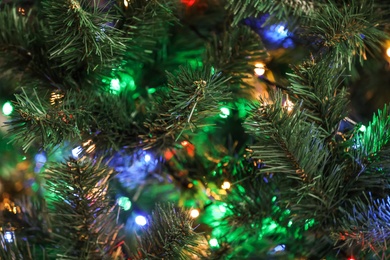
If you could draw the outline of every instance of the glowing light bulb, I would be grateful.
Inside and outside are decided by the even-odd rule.
[[[131,208],[132,204],[129,198],[127,197],[121,197],[117,199],[117,201],[118,205],[122,207],[125,211],[129,210]]]
[[[11,102],[8,101],[3,105],[2,110],[3,114],[7,116],[11,114],[13,110],[13,106],[12,106]]]
[[[145,162],[149,162],[151,160],[151,156],[148,154],[146,154],[144,158]]]
[[[390,47],[388,47],[386,51],[386,54],[389,58],[390,56]]]
[[[211,247],[218,247],[219,245],[218,240],[215,238],[213,238],[209,240],[209,243]]]
[[[226,211],[226,207],[223,205],[219,205],[219,209],[221,213],[225,213]]]
[[[284,107],[286,107],[288,112],[291,112],[292,111],[294,107],[294,103],[292,102],[287,98],[284,104]]]
[[[8,231],[6,231],[4,235],[4,240],[5,238],[6,242],[11,243],[13,242],[13,236],[14,238],[13,233],[14,232]]]
[[[136,217],[135,220],[136,224],[140,226],[145,226],[147,223],[147,221],[145,217],[140,215]]]
[[[81,146],[79,146],[73,149],[72,150],[72,155],[74,158],[78,158],[78,157],[82,151],[83,150]]]
[[[254,70],[255,74],[259,76],[260,76],[264,75],[265,71],[265,64],[263,63],[256,63],[255,66],[256,68]]]
[[[221,186],[222,189],[226,190],[230,188],[231,186],[230,182],[226,181],[225,180]]]
[[[129,4],[128,1],[129,0],[124,0],[123,2],[125,7],[127,8]]]
[[[223,107],[219,110],[221,111],[220,117],[222,118],[226,118],[230,115],[230,111],[229,108],[225,107]]]
[[[196,218],[200,215],[200,213],[198,209],[192,209],[190,213],[190,216],[195,219]]]
[[[366,131],[366,128],[363,124],[359,129],[359,131],[364,132]]]
[[[121,88],[120,84],[120,80],[116,78],[114,79],[112,79],[110,83],[111,90],[115,92],[118,92]]]

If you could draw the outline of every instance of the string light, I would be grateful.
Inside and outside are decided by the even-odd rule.
[[[198,217],[200,214],[199,210],[197,209],[192,209],[190,213],[191,218],[195,218],[194,219]]]
[[[53,105],[59,104],[62,103],[62,100],[64,96],[64,94],[60,93],[52,92],[50,98],[50,104]]]
[[[78,158],[78,157],[82,151],[83,150],[81,146],[79,146],[73,149],[72,150],[72,155],[74,158]]]
[[[366,126],[362,125],[361,126],[359,129],[359,131],[364,132],[366,131]]]
[[[129,198],[127,197],[119,197],[117,200],[117,204],[121,207],[126,211],[130,209],[132,205],[132,204]]]
[[[116,79],[112,79],[110,83],[111,90],[114,92],[118,92],[120,89],[121,88],[119,79],[115,78]]]
[[[390,47],[388,47],[386,51],[386,55],[390,58]]]
[[[219,110],[221,111],[220,117],[222,118],[226,118],[230,115],[230,111],[229,108],[225,107],[223,107]]]
[[[230,188],[231,186],[230,182],[226,181],[225,180],[221,186],[222,189],[226,190]]]
[[[11,114],[13,111],[13,107],[11,103],[11,102],[8,101],[3,105],[2,110],[3,114],[7,116]]]
[[[259,76],[260,76],[264,75],[265,71],[265,64],[263,63],[256,63],[255,66],[256,68],[254,70],[255,74]]]
[[[209,240],[209,243],[211,247],[218,247],[219,245],[218,240],[215,238],[213,238]]]
[[[354,260],[356,259],[352,256],[347,259],[349,260]]]
[[[145,162],[149,162],[151,160],[151,156],[148,154],[146,154],[144,158]]]
[[[13,232],[9,231],[6,231],[4,235],[4,238],[6,242],[11,243],[14,241],[14,236]]]
[[[185,147],[185,146],[189,145],[189,142],[187,141],[183,141],[182,140],[181,145]]]
[[[181,0],[182,3],[188,7],[190,7],[195,4],[196,0]]]
[[[129,4],[128,1],[129,0],[124,0],[123,2],[125,7],[127,8]]]
[[[291,112],[292,111],[294,107],[294,103],[289,100],[287,96],[285,103],[284,102],[284,107],[286,107],[288,112]]]
[[[147,223],[147,221],[145,217],[141,215],[140,215],[136,217],[135,220],[136,224],[140,226],[145,226]]]

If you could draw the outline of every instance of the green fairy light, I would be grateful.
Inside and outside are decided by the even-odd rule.
[[[119,197],[117,201],[118,205],[122,207],[124,211],[125,210],[126,211],[130,209],[132,204],[129,198],[127,197]]]
[[[213,238],[209,240],[209,243],[211,247],[219,247],[219,244],[217,239],[215,238]]]
[[[110,89],[115,93],[119,92],[121,88],[120,84],[120,80],[116,78],[114,79],[112,79],[110,83]]]
[[[3,114],[7,116],[11,114],[13,111],[13,104],[12,106],[11,102],[7,101],[3,106],[2,109]]]
[[[148,90],[148,94],[152,94],[156,92],[157,89],[155,88],[149,88]]]
[[[306,220],[305,222],[304,229],[307,230],[314,225],[315,221],[316,220],[312,219],[310,220]]]
[[[287,226],[290,227],[292,226],[293,222],[291,219],[290,221],[289,221]]]
[[[225,213],[226,211],[226,206],[224,205],[219,205],[219,208],[220,212]]]
[[[220,117],[222,118],[226,118],[230,115],[230,111],[229,108],[225,107],[223,107],[219,110],[221,111]]]
[[[364,132],[366,131],[366,126],[362,125],[361,126],[359,129],[359,131]]]

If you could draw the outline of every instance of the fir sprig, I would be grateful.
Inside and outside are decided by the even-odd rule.
[[[313,59],[306,62],[294,68],[294,73],[289,74],[290,85],[288,88],[293,95],[288,96],[294,103],[302,102],[302,109],[305,109],[305,113],[308,117],[308,121],[313,122],[318,128],[324,138],[333,138],[338,129],[340,121],[347,116],[348,97],[346,89],[340,86],[342,82],[342,77],[343,69],[333,66],[329,60],[325,59],[317,61]],[[328,75],[334,75],[331,77]]]
[[[193,225],[193,220],[190,215],[189,211],[185,211],[184,209],[175,207],[173,205],[169,204],[164,206],[157,205],[155,210],[149,218],[148,226],[142,231],[138,240],[139,253],[133,257],[138,260],[157,259],[177,260],[198,259],[201,257],[206,257],[208,254],[208,244],[204,237],[200,234],[195,232]]]
[[[307,115],[303,112],[299,110],[301,104],[295,104],[294,109],[285,103],[286,102],[281,91],[278,91],[270,96],[273,103],[269,103],[263,99],[260,100],[260,105],[253,106],[251,116],[246,119],[245,126],[250,133],[257,137],[260,141],[256,144],[250,147],[253,151],[252,156],[260,160],[264,165],[260,172],[279,173],[287,173],[311,179],[311,174],[323,172],[324,163],[328,160],[330,154],[328,150],[324,145],[317,129],[307,121]]]
[[[374,1],[369,1],[352,1],[347,3],[343,3],[341,7],[336,5],[332,0],[318,8],[312,18],[311,25],[308,27],[307,34],[314,36],[318,39],[318,45],[327,51],[327,55],[331,56],[335,66],[351,66],[357,56],[360,62],[367,58],[367,48],[377,49],[387,36],[379,27],[384,26],[380,13],[376,12]]]
[[[234,14],[234,19],[233,24],[237,24],[243,20],[244,18],[253,17],[263,14],[270,14],[271,18],[275,18],[280,21],[281,20],[292,19],[295,15],[295,18],[301,17],[308,16],[313,12],[314,7],[314,1],[306,0],[291,0],[285,1],[281,0],[273,1],[242,0],[229,0],[227,4],[227,8]]]
[[[268,54],[265,49],[259,36],[248,27],[239,26],[237,27],[231,27],[227,29],[222,33],[217,35],[213,35],[213,38],[211,42],[207,44],[205,58],[206,62],[212,66],[217,71],[221,71],[224,75],[232,77],[231,78],[232,83],[244,84],[244,78],[248,77],[248,74],[252,74],[256,62],[264,61],[268,58]]]
[[[49,214],[52,221],[53,239],[56,245],[51,251],[52,257],[63,259],[112,259],[119,255],[120,249],[118,245],[119,240],[118,233],[121,227],[116,221],[116,212],[115,207],[112,203],[108,188],[110,180],[114,172],[105,166],[101,159],[91,160],[84,157],[79,160],[68,159],[66,163],[52,163],[45,171],[45,195],[48,205]]]
[[[56,61],[53,65],[63,69],[69,72],[75,72],[80,69],[88,71],[94,70],[99,66],[114,60],[116,55],[123,53],[126,49],[126,38],[121,31],[116,29],[113,24],[119,17],[110,10],[100,7],[99,1],[93,1],[91,2],[83,0],[61,0],[59,1],[45,0],[42,3],[42,16],[50,27],[45,36],[48,44],[50,44],[49,51],[50,58]]]
[[[144,140],[152,144],[156,143],[168,145],[180,138],[181,134],[186,130],[194,130],[201,125],[202,121],[206,118],[214,116],[220,113],[220,108],[219,106],[230,100],[230,92],[227,86],[229,78],[225,78],[220,72],[213,73],[209,67],[201,67],[194,70],[189,66],[181,67],[175,74],[167,72],[168,80],[168,87],[156,93],[154,102],[150,108],[149,115],[145,124],[150,133],[149,140],[146,135]]]

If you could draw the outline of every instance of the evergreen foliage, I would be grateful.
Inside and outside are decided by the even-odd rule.
[[[107,1],[67,0],[40,0],[28,11],[16,4],[0,1],[0,53],[2,70],[18,70],[20,74],[12,91],[15,112],[5,124],[9,132],[6,139],[27,153],[35,149],[51,155],[66,147],[79,145],[80,154],[47,163],[38,178],[43,187],[35,191],[41,203],[7,204],[3,211],[23,218],[8,218],[5,213],[0,216],[0,259],[8,259],[256,259],[277,257],[281,250],[296,258],[321,259],[325,257],[344,257],[355,252],[362,258],[385,258],[389,253],[389,160],[389,105],[379,110],[365,129],[350,119],[347,75],[367,59],[375,57],[388,37],[390,6],[380,1],[315,1],[293,0],[289,1],[225,0],[216,1],[140,0]],[[147,224],[138,234],[135,249],[121,236],[127,234],[120,221],[124,215],[114,200],[125,190],[113,188],[118,180],[113,157],[134,154],[141,149],[155,152],[160,171],[144,169],[150,181],[137,185],[131,196],[135,201],[154,177],[160,181],[154,188],[143,193],[172,192],[173,182],[180,191],[182,206],[195,206],[214,213],[212,220],[203,219],[198,230],[189,210],[170,204],[157,204]],[[280,81],[261,76],[267,90],[256,101],[250,100],[244,119],[236,110],[234,125],[220,123],[221,108],[237,108],[240,100],[235,94],[253,88],[253,69],[257,61],[268,61],[275,52],[268,51],[260,36],[241,23],[244,18],[265,15],[265,24],[287,23],[311,52],[305,59],[293,64]],[[193,41],[191,37],[198,37],[187,48],[194,52],[183,56],[179,51],[168,54],[168,44]],[[232,131],[236,124],[244,129],[238,138],[230,132],[225,136],[217,128]],[[135,156],[127,163],[133,165],[141,158]],[[225,179],[231,187],[219,188]],[[195,62],[184,58],[197,55]],[[199,24],[190,21],[200,15]],[[201,19],[215,15],[216,19]],[[145,162],[152,160],[149,154]]]

